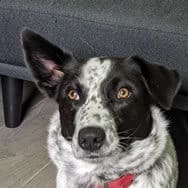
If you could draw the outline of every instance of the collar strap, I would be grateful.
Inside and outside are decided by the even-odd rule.
[[[133,182],[134,176],[131,174],[127,174],[123,176],[122,176],[119,178],[115,180],[110,181],[106,183],[102,186],[97,187],[100,188],[128,188],[129,186]]]

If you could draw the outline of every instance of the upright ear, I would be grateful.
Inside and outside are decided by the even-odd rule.
[[[57,87],[64,75],[64,72],[63,67],[68,63],[73,62],[73,64],[76,60],[70,52],[63,50],[62,50],[42,37],[38,34],[30,30],[26,29],[21,34],[23,50],[25,58],[26,65],[28,66],[31,71],[32,74],[39,89],[46,93],[50,97],[54,97]]]
[[[130,57],[132,58],[130,59],[138,64],[140,68],[148,89],[154,100],[156,104],[158,104],[163,108],[167,110],[171,108],[173,100],[175,96],[180,88],[181,84],[181,81],[180,76],[176,70],[171,70],[163,66],[146,62],[145,60],[137,56]]]

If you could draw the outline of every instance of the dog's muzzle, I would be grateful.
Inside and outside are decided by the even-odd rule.
[[[84,150],[92,152],[95,151],[99,150],[104,143],[105,139],[105,133],[103,129],[98,127],[86,127],[82,129],[81,129],[78,134],[78,142],[80,147]]]

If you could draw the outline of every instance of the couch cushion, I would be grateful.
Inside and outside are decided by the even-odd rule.
[[[82,58],[94,56],[107,55],[128,56],[134,54],[141,55],[149,61],[167,65],[180,71],[184,79],[183,87],[183,91],[188,93],[188,68],[187,59],[188,39],[187,35],[188,27],[186,21],[188,19],[187,12],[187,1],[178,0],[166,1],[148,1],[148,3],[142,3],[145,1],[120,1],[104,0],[87,1],[83,0],[30,0],[26,1],[20,0],[0,0],[0,43],[1,47],[0,54],[0,62],[15,65],[23,66],[23,60],[19,38],[19,33],[24,26],[30,27],[43,35],[60,46],[66,47],[73,51],[77,57]]]
[[[117,1],[111,0],[96,0],[92,1],[80,0],[30,0],[26,1],[20,0],[1,0],[1,8],[5,8],[17,10],[24,10],[38,12],[42,12],[48,14],[57,14],[63,16],[72,17],[90,21],[115,25],[153,30],[159,30],[167,32],[173,32],[183,34],[187,34],[188,31],[187,22],[188,1],[184,0],[159,1],[153,0],[149,1],[137,0],[131,0],[126,1],[118,0]]]

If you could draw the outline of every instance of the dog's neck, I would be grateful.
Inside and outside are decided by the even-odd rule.
[[[167,127],[168,123],[158,108],[153,106],[151,108],[151,112],[153,120],[152,126],[152,130],[149,136],[145,139],[136,141],[131,144],[130,149],[122,153],[118,153],[118,152],[111,157],[106,158],[103,162],[99,163],[91,163],[75,158],[72,150],[71,145],[67,140],[62,137],[61,132],[59,117],[59,113],[57,111],[54,115],[52,119],[49,131],[49,135],[48,144],[50,157],[52,158],[58,168],[64,170],[64,172],[68,177],[74,181],[81,181],[75,183],[85,184],[92,183],[98,182],[102,182],[106,180],[111,180],[116,179],[124,173],[138,174],[143,172],[152,167],[159,158],[164,150],[166,144],[167,136]]]

